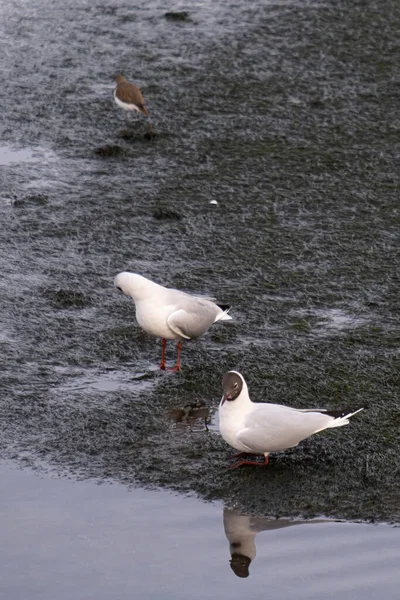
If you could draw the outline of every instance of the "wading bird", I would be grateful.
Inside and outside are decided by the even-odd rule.
[[[177,362],[172,371],[180,371],[181,363],[180,359],[181,347],[181,341],[196,338],[204,334],[214,322],[233,319],[228,314],[230,307],[216,304],[211,298],[195,296],[181,291],[164,287],[138,274],[127,272],[122,272],[117,275],[114,281],[115,287],[134,300],[136,309],[136,318],[139,326],[147,332],[162,339],[162,355],[160,369],[166,369],[165,355],[166,351],[166,340],[171,339],[178,340],[177,347],[178,353]]]
[[[230,469],[245,465],[267,466],[268,462],[268,457],[271,452],[278,452],[298,445],[299,442],[324,429],[338,427],[348,424],[348,419],[363,409],[349,410],[308,409],[302,410],[276,404],[264,403],[253,403],[249,396],[247,385],[242,375],[235,371],[230,371],[224,375],[222,382],[223,396],[219,406],[219,427],[222,438],[240,453],[231,458],[237,458],[250,454],[264,454],[264,462],[244,459],[231,464]]]
[[[146,117],[148,116],[148,113],[142,93],[138,87],[131,83],[126,81],[125,77],[121,75],[116,75],[115,80],[117,85],[114,90],[114,99],[117,105],[126,111],[126,117],[129,121],[129,112],[134,111]]]

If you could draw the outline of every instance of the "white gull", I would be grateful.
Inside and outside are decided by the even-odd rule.
[[[322,430],[338,427],[348,424],[348,419],[363,409],[347,410],[308,409],[304,410],[296,409],[282,405],[266,403],[253,403],[249,396],[247,385],[242,375],[235,371],[230,371],[224,375],[222,383],[223,395],[219,408],[219,424],[220,432],[224,440],[235,449],[239,450],[239,456],[246,454],[264,454],[264,462],[245,460],[241,460],[232,464],[231,469],[245,464],[256,465],[267,465],[270,452],[278,452],[298,445],[301,441]]]
[[[180,370],[181,340],[197,338],[205,333],[214,322],[233,319],[228,315],[229,307],[216,304],[212,298],[195,296],[181,291],[164,287],[138,274],[127,272],[121,272],[115,278],[114,283],[117,288],[134,300],[136,309],[136,319],[140,327],[148,333],[162,339],[162,357],[160,365],[161,370],[166,368],[165,358],[166,340],[171,339],[179,340],[177,345],[178,353],[177,363],[172,370],[176,371]]]

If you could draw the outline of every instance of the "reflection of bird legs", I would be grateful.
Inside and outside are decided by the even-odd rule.
[[[268,455],[264,456],[264,460],[263,462],[257,461],[245,460],[241,460],[229,465],[228,469],[234,469],[244,465],[256,466],[260,466],[264,467],[268,465]],[[239,457],[241,455],[246,455],[246,453],[239,453]]]
[[[178,353],[176,366],[168,370],[172,372],[176,372],[180,370],[181,366],[181,351],[182,343],[180,340],[177,344],[177,349]],[[160,369],[165,370],[167,369],[166,364],[165,356],[166,354],[166,346],[167,342],[165,338],[162,338],[162,353],[161,362],[159,366]]]

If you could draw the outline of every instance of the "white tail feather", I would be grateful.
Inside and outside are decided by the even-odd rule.
[[[217,316],[214,322],[220,321],[221,320],[223,321],[232,320],[232,317],[228,314],[230,310],[230,308],[228,308],[228,309],[222,312],[218,315]]]
[[[361,408],[357,410],[342,417],[334,419],[327,427],[327,428],[331,428],[340,427],[345,425],[349,423],[349,419],[356,414],[365,409]]]

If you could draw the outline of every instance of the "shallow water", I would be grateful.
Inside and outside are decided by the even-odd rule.
[[[9,600],[58,598],[62,600],[77,597],[84,599],[129,598],[242,598],[244,594],[252,598],[265,598],[265,594],[281,600],[291,597],[310,599],[322,597],[371,600],[380,597],[397,598],[400,530],[389,526],[343,523],[320,520],[309,522],[248,517],[235,511],[224,509],[221,503],[204,504],[192,498],[184,498],[165,492],[134,489],[130,491],[119,485],[99,485],[89,482],[76,482],[37,476],[27,471],[16,471],[1,465],[0,525],[2,532],[0,593]]]
[[[29,162],[33,160],[34,156],[32,151],[28,150],[13,150],[8,147],[0,147],[0,166],[9,165],[15,163],[20,163]]]
[[[11,152],[0,167],[0,385],[1,455],[27,465],[76,475],[190,491],[257,514],[345,517],[397,521],[400,441],[398,386],[399,353],[398,234],[399,145],[398,128],[399,2],[392,0],[362,2],[271,2],[226,0],[178,5],[190,18],[175,23],[163,15],[172,8],[160,2],[5,0],[0,5],[0,48],[4,64],[0,119],[1,144]],[[213,426],[173,421],[169,416],[196,407],[213,412],[219,403],[221,374],[235,367],[247,376],[253,398],[296,406],[369,406],[348,427],[316,436],[297,448],[271,459],[271,468],[262,473],[248,470],[232,473],[225,468],[228,449]],[[184,345],[182,374],[158,373],[159,343],[142,333],[135,324],[132,304],[113,290],[113,275],[124,269],[140,272],[163,284],[213,296],[232,305],[233,323],[216,325],[203,339]],[[112,101],[112,77],[119,70],[142,87],[151,115],[155,136],[148,140],[144,120],[126,130],[124,117]],[[170,345],[167,356],[173,365],[176,350]]]

